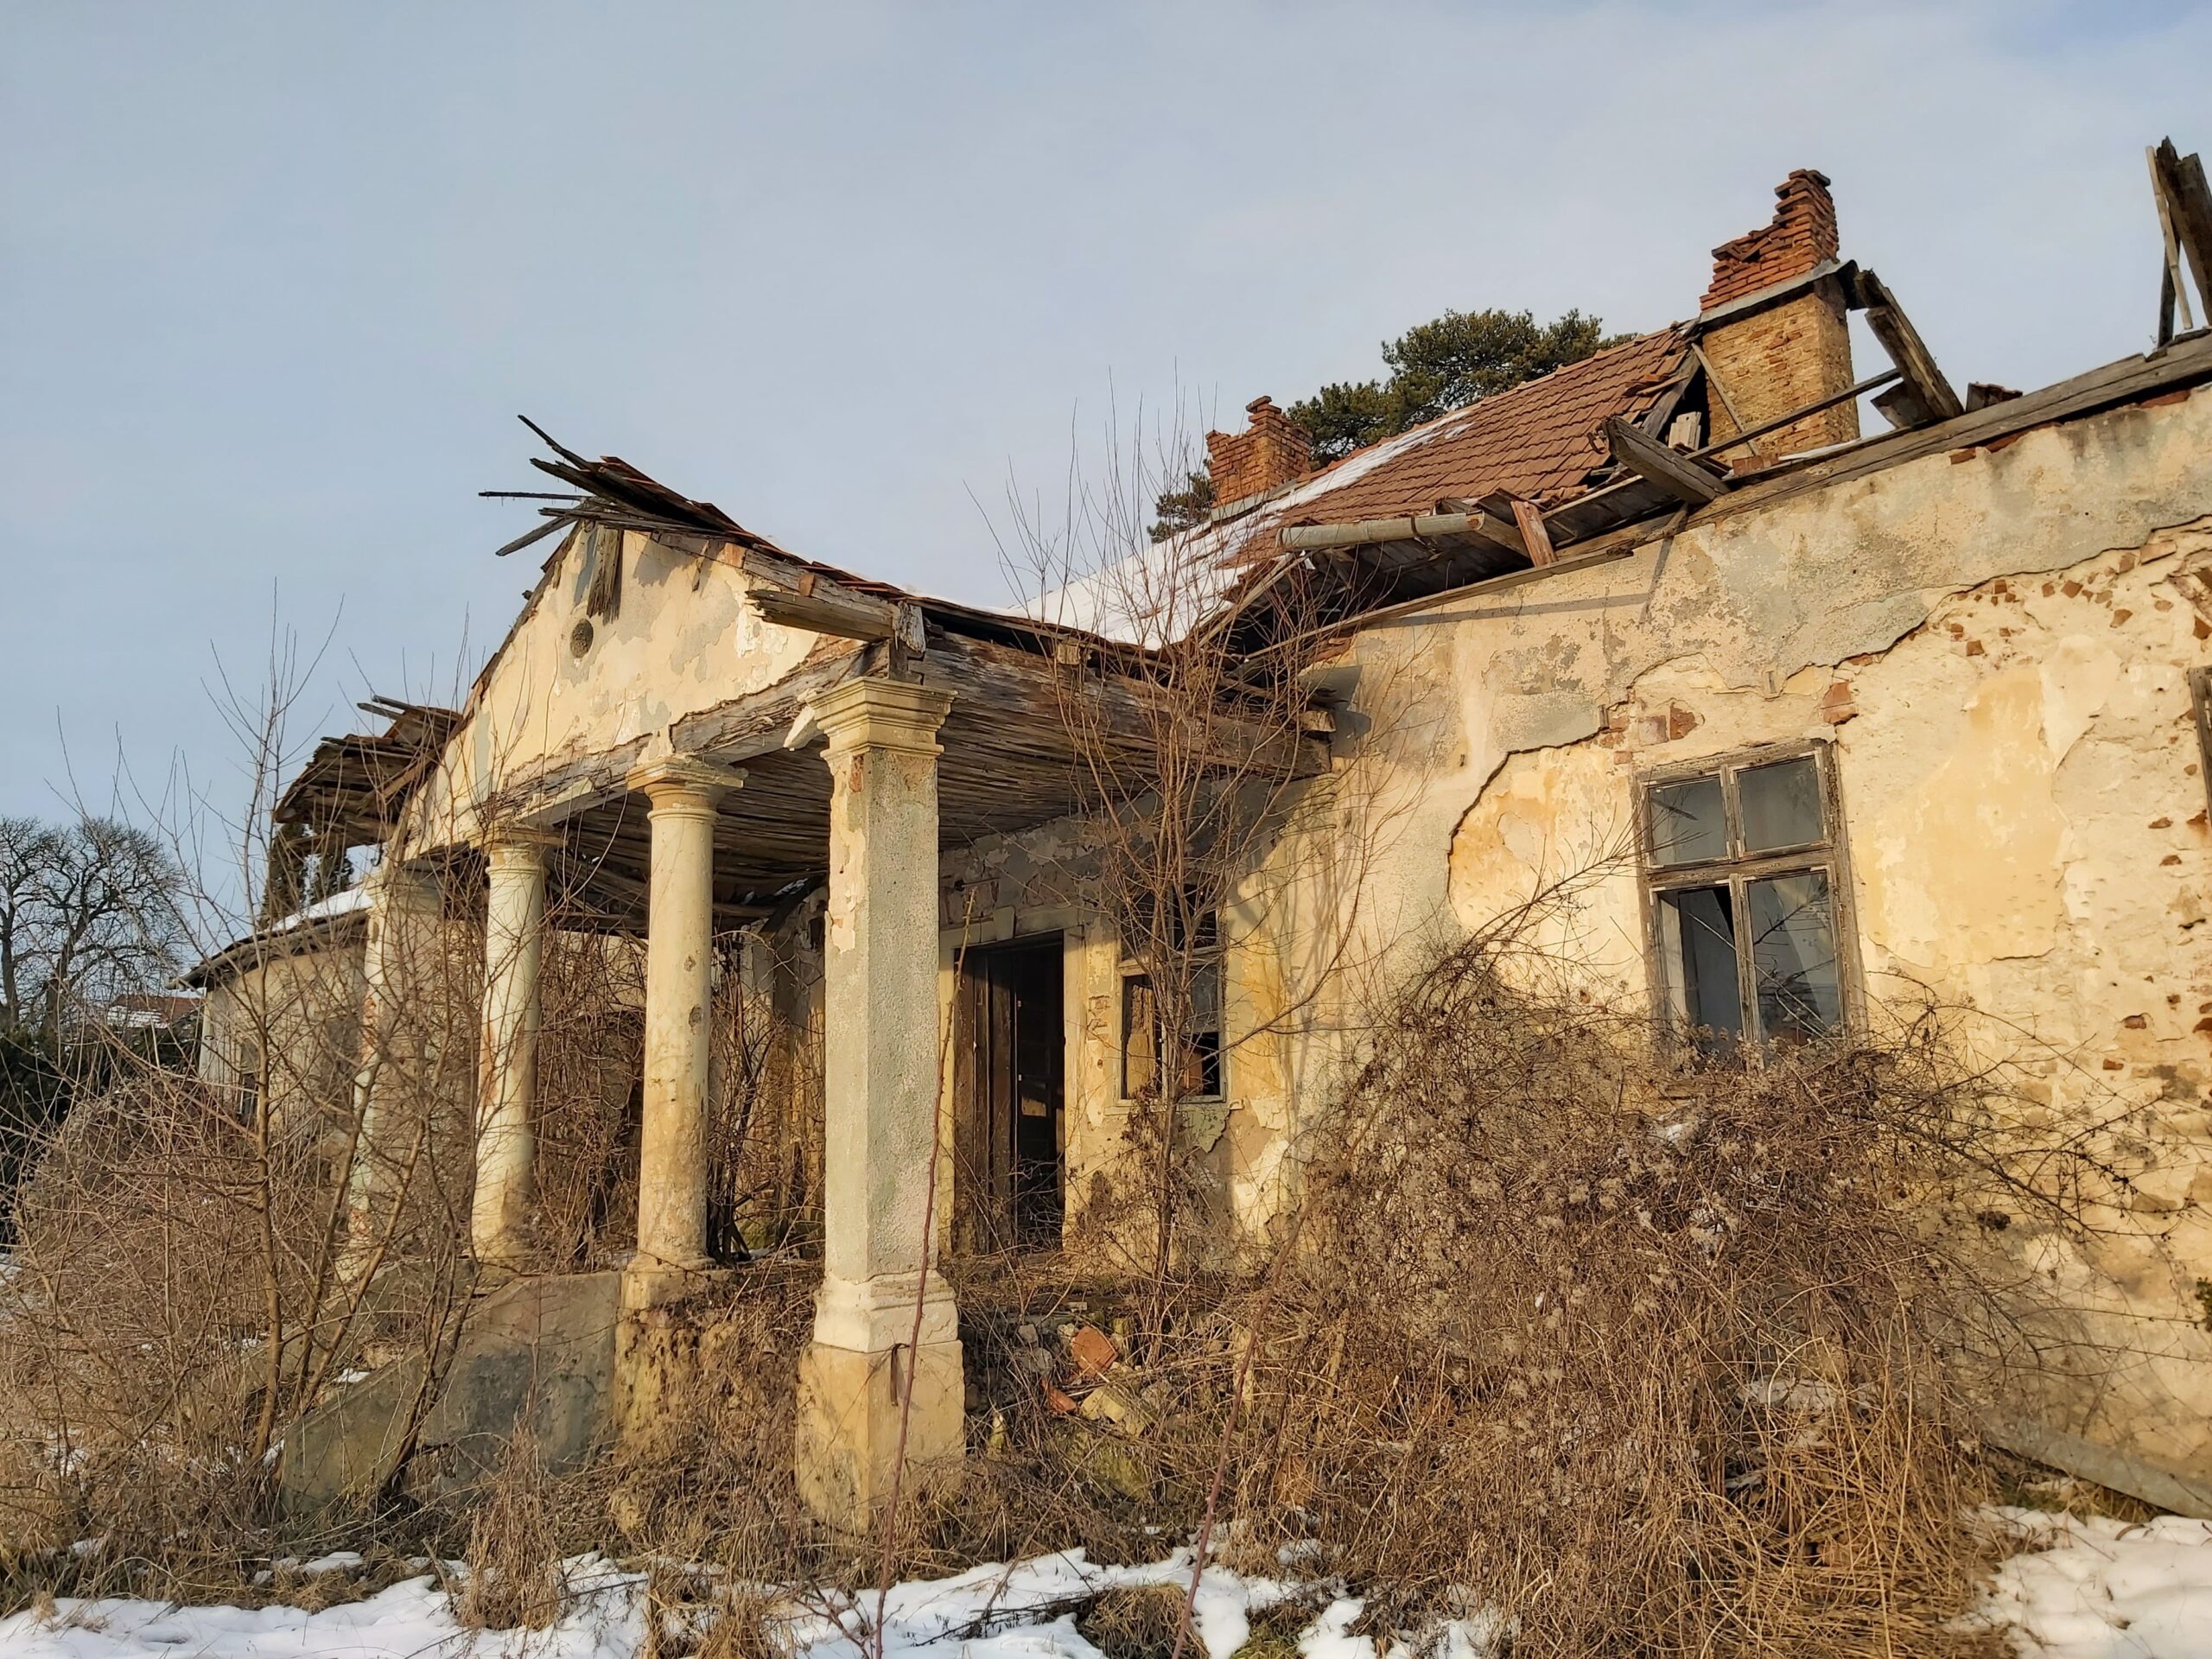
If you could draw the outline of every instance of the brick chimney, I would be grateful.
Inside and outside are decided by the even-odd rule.
[[[1250,426],[1240,435],[1211,431],[1206,434],[1209,475],[1217,508],[1230,505],[1304,478],[1311,469],[1311,438],[1264,394],[1246,405]]]
[[[1717,321],[1700,340],[1720,391],[1709,397],[1712,439],[1719,442],[1854,384],[1842,295],[1828,283],[1776,305],[1750,308]],[[1712,282],[1700,304],[1701,318],[1803,276],[1839,254],[1837,222],[1827,177],[1815,169],[1796,169],[1777,188],[1776,213],[1770,225],[1715,247]],[[1756,441],[1758,457],[1767,459],[1853,439],[1859,435],[1856,404],[1844,403]],[[1738,467],[1757,459],[1739,448],[1731,454]]]

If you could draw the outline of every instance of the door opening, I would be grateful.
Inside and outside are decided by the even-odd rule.
[[[1057,1247],[1061,1236],[1065,1035],[1061,938],[1056,935],[969,950],[963,960],[957,1038],[956,1234],[960,1248],[971,1253]]]

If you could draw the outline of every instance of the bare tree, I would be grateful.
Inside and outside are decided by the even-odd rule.
[[[156,835],[118,819],[89,816],[51,836],[50,849],[30,880],[28,916],[39,970],[48,1041],[58,1044],[69,1015],[129,991],[165,983],[177,969],[187,935],[181,911],[185,874]]]
[[[29,817],[0,817],[0,1032],[15,1031],[31,1022],[25,1018],[27,988],[40,960],[43,935],[42,888],[49,869],[60,855],[59,838],[51,826]]]
[[[1306,562],[1228,523],[1153,542],[1147,525],[1159,483],[1187,471],[1191,444],[1172,433],[1147,439],[1141,428],[1086,480],[1082,470],[1056,523],[1017,497],[1001,552],[1041,623],[1084,630],[1114,643],[1064,645],[1056,704],[1074,761],[1073,795],[1093,866],[1081,885],[1118,934],[1122,955],[1123,1096],[1137,1106],[1128,1132],[1148,1171],[1144,1196],[1155,1325],[1185,1240],[1210,1221],[1205,1183],[1193,1180],[1184,1118],[1193,1103],[1224,1100],[1225,1066],[1234,1049],[1273,1039],[1299,1025],[1351,966],[1360,870],[1383,840],[1386,808],[1351,799],[1368,780],[1332,765],[1315,671],[1343,643],[1327,625],[1337,596]],[[1230,968],[1236,947],[1260,940],[1282,980],[1244,998],[1232,1025]]]

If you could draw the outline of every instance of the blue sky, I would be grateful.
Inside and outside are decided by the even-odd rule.
[[[508,626],[536,563],[491,557],[528,514],[474,493],[531,483],[521,411],[586,452],[619,454],[805,555],[986,603],[1006,594],[979,499],[1061,486],[1071,451],[1141,405],[1231,424],[1246,399],[1375,372],[1376,341],[1448,307],[1583,308],[1621,328],[1652,327],[1694,310],[1713,244],[1763,223],[1788,168],[1817,165],[1834,177],[1846,251],[1883,272],[1955,378],[2035,385],[2148,345],[2158,265],[2141,147],[2170,131],[2185,149],[2212,146],[2212,8],[2186,4],[988,4],[155,3],[5,0],[0,21],[0,811],[58,811],[66,794],[105,804],[120,755],[153,795],[181,758],[211,804],[234,808],[245,780],[208,686],[264,677],[272,620],[327,649],[293,717],[295,737],[360,724],[349,704],[369,691],[444,700]]]

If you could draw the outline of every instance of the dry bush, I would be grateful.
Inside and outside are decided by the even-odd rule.
[[[606,1266],[635,1245],[638,1119],[643,1046],[643,968],[641,956],[628,942],[563,930],[557,907],[550,918],[539,983],[543,1027],[537,1058],[533,1220],[545,1265],[552,1271],[580,1271]]]
[[[459,1622],[472,1629],[546,1629],[557,1619],[568,1593],[561,1563],[565,1554],[555,1496],[536,1446],[526,1433],[518,1432],[506,1444],[488,1478],[478,1487],[469,1517],[465,1577],[454,1602]]]
[[[12,1463],[0,1493],[0,1527],[12,1538],[59,1543],[119,1529],[124,1552],[152,1551],[182,1532],[212,1539],[241,1534],[255,1522],[263,1479],[248,1442],[267,1385],[267,1261],[262,1233],[299,1244],[321,1226],[318,1169],[309,1156],[259,1163],[226,1127],[220,1103],[192,1081],[154,1075],[77,1107],[22,1193],[19,1244],[5,1294],[6,1356],[0,1402]]]
[[[1841,1041],[1690,1075],[1671,1068],[1642,1022],[1502,972],[1498,939],[1448,952],[1374,1033],[1372,1056],[1320,1134],[1294,1248],[1247,1310],[1257,1328],[1224,1508],[1254,1560],[1296,1542],[1371,1595],[1370,1620],[1407,1624],[1475,1599],[1517,1624],[1515,1654],[1954,1651],[1948,1620],[1971,1601],[1984,1558],[1965,1516],[1984,1492],[1969,1427],[1978,1391],[2029,1357],[2011,1341],[2013,1282],[1970,1220],[1993,1194],[2060,1216],[2051,1174],[2064,1149],[2029,1146],[1992,1104],[1996,1079],[1960,1065],[1930,1017],[1881,1042]]]
[[[1076,1618],[1077,1630],[1109,1659],[1172,1659],[1185,1624],[1185,1593],[1178,1586],[1163,1585],[1109,1589],[1092,1600]]]
[[[815,1019],[819,969],[788,939],[765,929],[724,935],[717,942],[721,967],[713,997],[712,1095],[707,1132],[709,1249],[726,1260],[818,1242],[823,1132],[820,1031]]]
[[[429,988],[398,1016],[410,1054],[443,1055],[430,1064],[388,1066],[379,1135],[355,1132],[357,1102],[266,1067],[250,1087],[211,1084],[139,1063],[105,1095],[80,1099],[41,1151],[17,1203],[18,1239],[0,1295],[0,1547],[19,1552],[10,1599],[57,1587],[257,1599],[271,1558],[372,1543],[383,1522],[372,1511],[332,1519],[284,1516],[277,1498],[284,1436],[348,1372],[414,1354],[442,1365],[464,1290],[469,1129],[451,1084],[470,1071],[474,987],[467,977],[429,974]],[[272,1031],[312,1025],[321,1006],[289,983],[242,1011],[264,1056]],[[102,1540],[97,1550],[37,1554],[82,1540]],[[441,967],[452,941],[435,942]]]
[[[611,1516],[627,1548],[668,1560],[708,1563],[756,1582],[783,1582],[804,1568],[812,1528],[798,1502],[792,1471],[798,1358],[811,1335],[817,1271],[806,1263],[763,1262],[738,1269],[725,1296],[687,1306],[661,1334],[673,1351],[668,1373],[691,1381],[654,1403],[652,1435],[632,1435],[591,1478],[603,1484],[602,1515]]]

